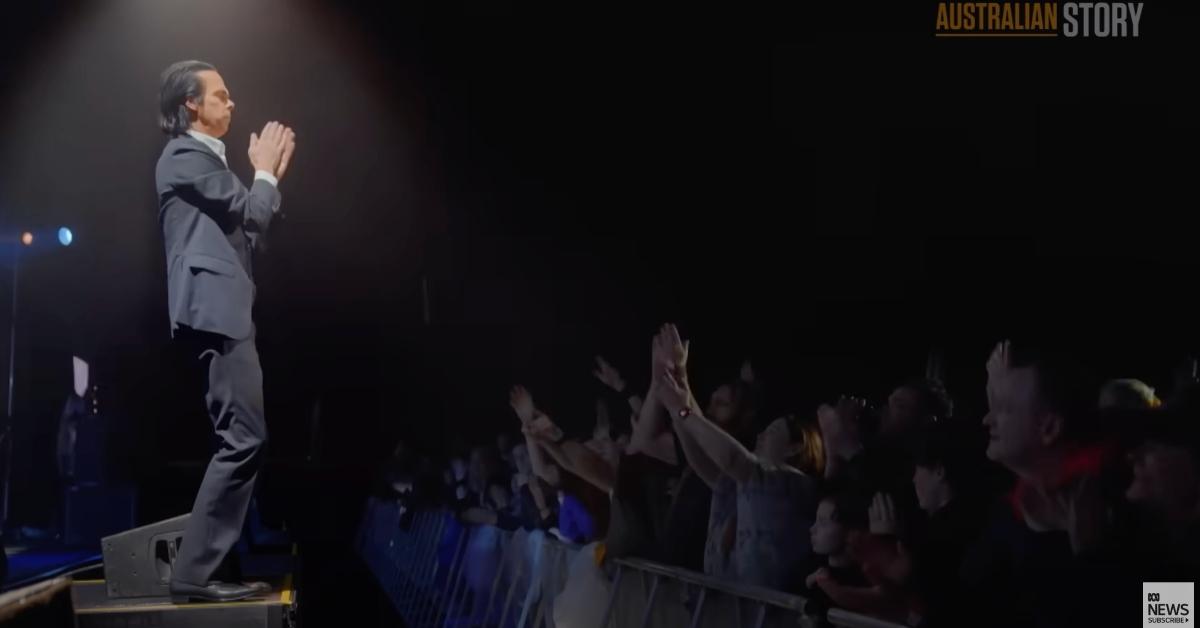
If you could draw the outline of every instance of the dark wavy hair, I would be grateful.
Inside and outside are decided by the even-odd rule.
[[[206,62],[195,60],[187,60],[173,63],[161,74],[159,125],[163,133],[173,137],[185,133],[190,126],[188,111],[185,103],[189,100],[201,99],[204,93],[204,86],[197,73],[206,70],[215,70],[214,66]]]

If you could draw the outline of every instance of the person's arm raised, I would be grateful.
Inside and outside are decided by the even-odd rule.
[[[687,344],[681,344],[677,353],[668,355],[661,352],[657,337],[652,339],[651,352],[651,379],[646,396],[638,413],[638,419],[634,422],[629,447],[629,452],[646,454],[672,465],[679,464],[671,431],[665,429],[663,410],[659,397],[659,385],[654,373],[670,364],[676,362],[686,363]]]
[[[564,471],[569,472],[586,481],[606,493],[611,493],[615,485],[617,471],[600,456],[582,444],[572,440],[566,440],[556,443],[542,436],[535,435],[539,445],[546,451]]]
[[[674,435],[662,427],[665,419],[656,388],[652,383],[636,419],[633,423],[628,452],[633,453],[640,453],[653,457],[671,465],[679,464],[673,440]]]
[[[250,189],[214,155],[189,143],[177,143],[160,171],[160,184],[172,190],[183,200],[195,206],[222,226],[233,224],[243,227],[248,232],[261,233],[267,230],[280,205],[280,195],[272,181],[256,176]],[[278,143],[272,144],[269,139],[252,139],[252,144],[258,153],[279,150]],[[252,164],[257,158],[260,163],[270,161],[270,156],[252,157]],[[269,138],[276,137],[273,131]]]
[[[662,397],[665,404],[675,417],[676,429],[688,433],[694,446],[708,459],[719,472],[726,474],[739,483],[748,481],[759,465],[757,457],[743,446],[733,437],[707,419],[695,404],[689,405],[687,401],[687,392],[681,388],[671,375],[666,375]],[[689,452],[685,449],[685,455]]]
[[[672,415],[678,429],[686,430],[700,450],[713,462],[718,469],[740,483],[748,480],[759,465],[757,457],[743,446],[733,437],[704,417],[689,388],[686,376],[686,363],[677,363],[675,367],[665,367],[658,375],[658,394],[663,405]],[[674,326],[666,325],[658,338],[659,350],[666,355],[686,355],[686,348]]]
[[[722,475],[722,471],[699,445],[689,431],[684,423],[685,419],[674,417],[673,422],[674,433],[679,440],[681,448],[689,465],[697,475],[711,489],[715,490]]]
[[[545,520],[549,515],[550,510],[541,483],[543,478],[536,475],[531,478],[527,485],[535,505],[538,511],[539,523]]]

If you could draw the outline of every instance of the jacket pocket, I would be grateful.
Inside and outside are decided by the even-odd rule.
[[[194,274],[199,270],[203,270],[229,277],[236,277],[239,273],[239,266],[237,263],[208,255],[192,253],[184,256],[184,263]]]

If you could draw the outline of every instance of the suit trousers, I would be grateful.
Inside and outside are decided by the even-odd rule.
[[[253,330],[248,338],[234,340],[219,334],[182,328],[176,332],[176,340],[182,342],[185,354],[207,372],[205,399],[215,435],[216,447],[199,488],[172,572],[172,580],[202,586],[207,584],[239,538],[253,493],[256,480],[264,459],[267,436],[263,400],[263,378]]]

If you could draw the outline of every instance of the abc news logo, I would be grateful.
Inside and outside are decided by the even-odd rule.
[[[1144,625],[1162,625],[1166,624],[1183,625],[1194,625],[1191,615],[1192,607],[1192,595],[1187,593],[1180,595],[1181,591],[1169,590],[1163,596],[1163,589],[1154,587],[1158,590],[1145,591],[1146,605],[1144,619]]]

